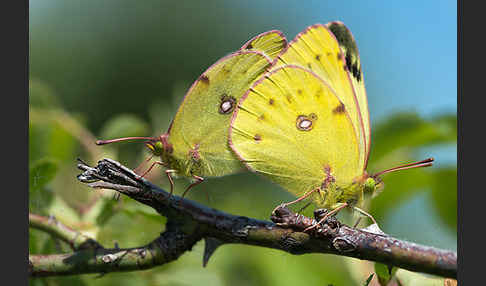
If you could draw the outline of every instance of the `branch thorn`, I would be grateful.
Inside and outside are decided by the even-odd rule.
[[[205,239],[204,237],[205,243],[205,245],[203,257],[203,267],[206,267],[208,262],[210,258],[218,247],[224,244],[224,242],[218,239],[211,237],[206,237]]]

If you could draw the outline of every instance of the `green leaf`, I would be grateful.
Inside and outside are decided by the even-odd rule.
[[[383,286],[387,285],[390,280],[392,279],[398,269],[395,267],[390,267],[384,264],[378,263],[377,262],[374,264],[375,272],[377,275],[379,283]]]
[[[147,124],[136,116],[128,114],[123,114],[113,118],[106,123],[102,129],[101,134],[101,138],[105,138],[109,139],[116,138],[132,136],[146,136],[149,132],[149,128]]]
[[[440,217],[453,232],[457,232],[457,193],[456,189],[457,183],[457,169],[444,169],[438,171],[436,176],[434,176],[432,184],[432,190],[431,195],[433,199],[433,205],[437,211]]]
[[[398,269],[395,275],[397,280],[400,285],[409,285],[432,286],[441,286],[446,285],[445,283],[446,279],[442,277],[415,272],[409,271],[402,269]]]
[[[457,139],[457,117],[453,115],[443,115],[428,119],[423,119],[415,113],[399,113],[380,123],[374,129],[370,159],[368,171],[380,171],[403,162],[404,163],[424,158],[416,158],[416,154],[421,148],[430,146],[455,144]],[[437,182],[441,182],[443,177],[441,169],[433,168],[419,169],[387,174],[383,177],[384,187],[382,192],[372,200],[370,211],[379,222],[387,212],[396,207],[419,192],[430,191]],[[443,192],[449,192],[456,189],[451,183]]]
[[[61,124],[54,122],[49,125],[49,135],[46,147],[47,154],[52,157],[64,162],[74,160],[75,156],[75,151],[77,144],[77,142],[73,136]]]
[[[142,216],[151,220],[165,224],[166,220],[166,218],[157,213],[154,209],[148,206],[141,204],[138,202],[130,200],[129,200],[123,205],[122,212],[131,217]]]
[[[48,158],[44,158],[39,160],[32,164],[30,168],[29,177],[30,178],[29,185],[30,190],[34,190],[42,188],[54,178],[58,169],[57,161]]]
[[[33,278],[29,277],[29,286],[45,286],[49,284],[46,281],[47,278]]]
[[[370,160],[377,161],[393,151],[402,147],[411,148],[423,147],[427,145],[450,143],[457,143],[457,116],[453,115],[443,115],[430,119],[426,120],[420,117],[415,113],[399,113],[378,124],[373,128],[371,153]]]
[[[127,212],[122,211],[118,211],[106,222],[104,226],[99,228],[99,231],[96,236],[97,241],[106,247],[112,247],[116,241],[120,247],[135,247],[149,242],[159,235],[161,231],[163,231],[165,224],[165,220],[162,216],[158,216],[157,220],[151,218],[147,219],[147,217],[141,213],[127,215]],[[123,209],[124,205],[120,208]]]
[[[57,172],[58,168],[57,162],[51,159],[46,159],[39,160],[32,164],[30,168],[29,177],[29,211],[40,214],[45,214],[46,207],[47,209],[52,201],[53,195],[51,190],[46,187],[46,186],[55,176]]]
[[[72,276],[67,276],[61,277],[63,276],[53,277],[49,277],[46,279],[47,283],[45,284],[50,285],[63,285],[78,286],[82,286],[89,285],[83,280],[83,276],[78,276],[74,275]],[[91,286],[94,283],[90,283]]]
[[[370,213],[379,221],[383,220],[386,213],[397,207],[408,199],[420,192],[427,190],[437,173],[437,170],[431,169],[424,170],[418,169],[412,169],[397,173],[391,173],[386,175],[383,180],[384,187],[377,196],[372,199],[371,204]]]
[[[41,250],[40,254],[49,254],[58,253],[62,252],[60,248],[61,243],[57,238],[51,237],[50,238],[45,240]]]
[[[37,254],[38,252],[38,246],[39,242],[38,240],[37,233],[31,229],[29,229],[29,253],[32,254]]]
[[[47,142],[49,137],[50,129],[47,124],[45,124],[35,121],[29,121],[29,165],[38,160],[43,158],[47,156],[46,150]]]
[[[96,219],[96,222],[98,226],[103,226],[115,213],[115,206],[119,203],[117,200],[113,199],[105,199],[104,205],[103,205],[102,209]]]
[[[75,150],[77,146],[77,141],[69,131],[60,123],[53,119],[57,113],[38,109],[30,110],[29,133],[29,162],[33,162],[44,157],[52,157],[64,162],[71,161],[75,158]]]

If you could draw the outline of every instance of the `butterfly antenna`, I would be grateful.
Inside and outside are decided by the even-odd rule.
[[[434,161],[434,158],[427,158],[427,159],[420,161],[406,164],[391,168],[377,173],[372,176],[374,178],[378,177],[384,174],[402,170],[411,169],[413,168],[426,167],[432,166],[432,162]]]
[[[123,137],[125,138],[121,138],[106,140],[98,140],[95,142],[97,146],[98,145],[104,145],[119,142],[133,140],[157,140],[157,138],[153,137]]]

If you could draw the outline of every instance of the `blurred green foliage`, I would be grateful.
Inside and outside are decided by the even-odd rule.
[[[106,247],[133,247],[145,244],[156,238],[164,229],[165,219],[148,207],[108,190],[93,190],[77,181],[76,157],[93,164],[103,157],[115,159],[134,169],[148,157],[143,144],[123,143],[98,147],[93,140],[119,137],[159,135],[166,131],[187,89],[205,68],[230,51],[238,48],[253,35],[249,32],[260,24],[247,20],[247,15],[236,13],[226,14],[222,2],[192,1],[190,10],[204,9],[223,16],[192,19],[194,23],[207,24],[175,26],[173,19],[178,14],[188,14],[189,7],[182,8],[170,3],[132,6],[147,17],[127,19],[124,10],[110,11],[112,17],[101,22],[87,20],[90,13],[106,13],[110,7],[94,0],[89,7],[64,4],[45,4],[49,22],[30,27],[29,140],[29,210],[34,213],[54,216],[60,221],[93,237]],[[296,256],[274,250],[242,245],[226,245],[218,249],[206,268],[202,267],[203,242],[173,263],[145,271],[109,274],[99,278],[95,275],[31,279],[30,285],[310,285],[364,285],[370,274],[377,272],[374,263],[336,256],[315,254]],[[392,222],[388,217],[420,194],[427,198],[426,208],[412,210],[421,216],[437,217],[436,225],[429,227],[433,235],[444,235],[456,240],[457,218],[457,172],[455,163],[443,164],[435,150],[456,145],[457,121],[455,114],[440,114],[425,118],[412,112],[391,115],[372,126],[372,142],[368,172],[373,173],[404,163],[423,159],[424,148],[438,160],[434,167],[387,174],[383,177],[385,186],[382,192],[370,202],[368,208],[386,233]],[[252,173],[242,173],[221,178],[209,179],[189,193],[189,198],[233,214],[268,220],[271,211],[277,204],[294,198],[279,187]],[[31,254],[45,254],[71,251],[66,245],[37,230],[29,232],[29,250]],[[443,285],[443,280],[398,269],[394,276],[405,285]],[[149,179],[167,189],[169,184],[158,168],[149,174]],[[413,237],[421,244],[421,235],[411,227],[402,239]],[[175,192],[180,195],[189,182],[177,178]],[[232,37],[223,39],[219,29],[233,30]],[[177,10],[177,13],[164,12],[163,17],[148,10]],[[69,22],[59,10],[71,12]],[[456,249],[454,245],[437,245],[432,246]],[[369,285],[376,285],[378,278],[375,274]],[[304,213],[311,214],[313,209],[309,206]],[[179,35],[184,35],[189,41],[182,41]],[[341,217],[352,222],[343,212]],[[194,17],[203,17],[196,13],[189,13]],[[61,34],[57,28],[61,26],[65,28]],[[422,223],[414,220],[407,225]]]

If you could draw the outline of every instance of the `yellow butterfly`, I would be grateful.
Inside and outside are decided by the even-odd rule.
[[[232,113],[238,101],[255,81],[268,70],[276,56],[282,52],[287,45],[287,41],[280,31],[273,30],[258,35],[247,42],[237,51],[220,59],[206,70],[191,86],[177,112],[167,132],[157,137],[132,137],[109,140],[97,140],[98,145],[129,140],[147,140],[146,145],[150,150],[153,156],[160,157],[161,161],[154,162],[142,176],[152,169],[156,164],[166,167],[165,172],[171,184],[171,195],[174,187],[172,176],[183,176],[192,178],[194,182],[187,188],[183,195],[192,187],[202,182],[205,177],[215,177],[233,174],[245,168],[231,150],[228,144],[228,129]]]
[[[242,98],[234,112],[230,128],[230,145],[233,150],[249,169],[268,177],[298,197],[295,201],[283,205],[289,205],[316,193],[321,194],[313,197],[318,205],[331,210],[321,221],[347,206],[352,207],[373,219],[370,215],[358,208],[362,203],[366,194],[372,194],[378,187],[381,180],[379,176],[385,173],[408,168],[430,166],[433,159],[400,166],[370,176],[366,171],[370,145],[370,123],[362,69],[355,40],[347,28],[341,22],[332,22],[326,25],[317,24],[309,27],[299,34],[277,58],[272,70],[255,83]]]

